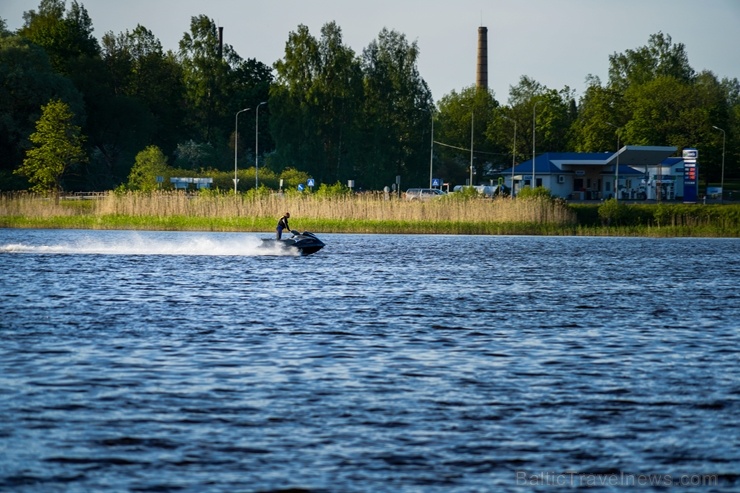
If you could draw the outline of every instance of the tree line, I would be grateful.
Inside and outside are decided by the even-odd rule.
[[[407,186],[428,184],[431,174],[453,184],[486,183],[512,164],[530,159],[536,138],[536,152],[606,152],[622,145],[667,145],[700,149],[701,174],[709,181],[719,183],[724,143],[726,176],[737,176],[740,151],[740,84],[737,79],[719,78],[710,71],[697,72],[690,66],[685,46],[663,33],[652,34],[645,46],[610,55],[608,81],[587,75],[587,89],[579,98],[571,88],[551,89],[525,75],[511,88],[505,105],[491,91],[469,86],[442,96],[436,103],[417,67],[420,47],[397,31],[384,29],[358,54],[344,43],[340,26],[328,21],[316,37],[304,24],[289,33],[283,57],[270,66],[255,59],[242,58],[231,45],[224,43],[214,20],[202,15],[193,17],[176,51],[165,51],[156,36],[142,24],[119,34],[108,32],[98,41],[93,35],[93,24],[83,4],[73,1],[68,9],[65,0],[41,0],[37,9],[24,12],[24,26],[12,33],[0,18],[0,190],[27,189],[49,158],[43,141],[67,134],[76,148],[66,150],[64,165],[47,187],[79,191],[142,186],[142,162],[203,175],[258,167],[274,176],[297,171],[327,185],[353,179],[359,189],[379,189],[394,183],[398,175]],[[240,191],[255,187],[255,181],[239,180]]]

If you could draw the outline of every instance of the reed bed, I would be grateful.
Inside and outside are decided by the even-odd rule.
[[[597,205],[570,205],[563,201],[543,198],[517,199],[481,199],[455,196],[426,202],[411,202],[378,194],[362,194],[330,196],[266,193],[258,195],[225,193],[214,191],[192,193],[163,191],[148,193],[130,192],[101,194],[93,198],[65,198],[56,205],[54,199],[27,193],[0,194],[0,227],[181,230],[220,231],[273,231],[277,218],[287,211],[291,212],[293,228],[320,232],[368,233],[453,234],[664,236],[740,236],[740,206],[633,205],[628,207],[629,223],[607,225],[598,219]]]
[[[198,195],[162,192],[149,194],[131,193],[121,195],[110,194],[97,202],[94,213],[98,215],[116,215],[165,217],[174,216],[224,218],[276,218],[288,211],[296,218],[303,220],[353,221],[452,222],[512,222],[569,224],[575,222],[575,214],[563,203],[544,200],[473,199],[469,200],[440,200],[425,202],[385,199],[382,195],[364,194],[326,198],[310,196],[272,194],[254,198],[243,195],[202,194]]]
[[[55,204],[55,199],[52,197],[27,193],[2,193],[0,196],[0,217],[18,217],[41,218],[84,216],[92,213],[94,204],[92,200],[83,200],[79,199],[71,200],[65,200]]]

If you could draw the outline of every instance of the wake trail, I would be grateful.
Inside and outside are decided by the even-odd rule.
[[[39,254],[124,255],[162,255],[185,256],[295,256],[294,252],[275,247],[264,247],[261,239],[255,236],[240,236],[232,238],[216,238],[206,235],[190,236],[174,239],[160,239],[147,237],[137,234],[104,239],[82,239],[71,242],[63,242],[47,244],[33,244],[21,242],[0,245],[0,253]]]

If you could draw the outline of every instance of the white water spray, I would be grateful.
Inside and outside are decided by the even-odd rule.
[[[230,234],[187,233],[129,232],[106,232],[107,234],[98,233],[71,241],[63,241],[41,244],[23,241],[14,243],[0,244],[0,253],[61,254],[135,255],[240,256],[295,256],[299,253],[290,249],[283,249],[276,245],[264,246],[260,238],[252,235]]]

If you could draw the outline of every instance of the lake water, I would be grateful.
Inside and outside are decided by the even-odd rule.
[[[443,492],[548,491],[585,485],[612,492],[636,485],[646,490],[677,491],[702,484],[702,491],[740,490],[740,240],[380,235],[318,235],[328,246],[308,257],[268,255],[258,249],[260,234],[240,234],[0,229],[0,492],[247,492],[287,490],[319,492]]]

